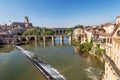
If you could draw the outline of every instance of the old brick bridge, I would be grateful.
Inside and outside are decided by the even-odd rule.
[[[56,37],[60,38],[60,43],[62,43],[64,39],[64,37],[67,37],[69,40],[69,44],[71,44],[72,38],[73,35],[36,35],[38,36],[34,35],[29,35],[31,36],[21,36],[7,37],[9,36],[5,37],[7,36],[2,36],[1,35],[0,40],[2,43],[11,44],[16,42],[20,42],[33,41],[37,41],[35,42],[42,40],[44,42],[46,42],[47,38],[53,39],[52,40],[52,42],[54,42]]]

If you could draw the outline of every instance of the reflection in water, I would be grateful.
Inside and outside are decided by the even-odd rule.
[[[0,45],[0,53],[8,53],[15,48],[13,47],[15,46],[8,45]]]
[[[47,42],[43,42],[45,48],[47,46]]]
[[[78,47],[74,47],[74,50],[76,54],[80,53],[80,51]]]
[[[77,52],[75,51],[74,53],[74,50],[72,46],[63,46],[61,47],[58,43],[56,46],[52,47],[49,46],[52,46],[52,43],[50,42],[46,42],[49,44],[44,48],[39,46],[38,48],[34,48],[33,49],[34,45],[33,46],[29,46],[29,49],[27,46],[27,49],[33,52],[43,60],[44,60],[50,64],[54,67],[62,74],[68,79],[66,80],[96,80],[97,77],[97,80],[101,80],[100,79],[98,75],[93,75],[96,74],[97,74],[102,71],[103,68],[101,63],[98,59],[93,56],[88,55],[88,56],[85,57],[75,53]],[[92,69],[85,70],[90,67],[91,67],[93,69],[91,70]],[[79,52],[80,51],[77,51],[78,54]],[[22,47],[26,48],[25,46]],[[75,74],[72,74],[73,73]]]
[[[35,46],[38,47],[39,44],[36,40],[35,42]]]
[[[26,45],[24,45],[20,46],[32,52],[46,62],[55,68],[68,80],[100,80],[99,76],[97,74],[102,71],[103,71],[103,66],[101,62],[96,57],[92,56],[90,56],[84,57],[75,53],[79,53],[80,52],[76,50],[78,49],[72,48],[74,47],[67,44],[69,44],[68,40],[64,41],[63,42],[63,46],[60,46],[60,42],[59,40],[55,40],[54,47],[51,41],[45,43],[46,46],[44,46],[44,42],[40,42],[36,43],[34,42],[30,44]],[[0,54],[0,80],[46,80],[44,76],[34,68],[34,67],[23,55],[19,54],[21,53],[17,50],[10,49],[14,51],[8,53],[12,53],[10,54]]]
[[[64,37],[62,42],[61,40],[60,42],[60,38],[58,36],[57,38],[56,36],[55,41],[49,41],[53,44],[51,45],[49,45],[48,41],[39,42],[35,42],[35,46],[37,46],[35,47],[42,46],[46,47],[51,46],[49,47],[53,46],[51,47],[60,46],[68,46],[72,44],[69,44],[68,38]],[[34,44],[33,42],[32,44]]]

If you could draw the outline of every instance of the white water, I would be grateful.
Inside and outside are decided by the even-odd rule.
[[[98,80],[96,75],[94,74],[92,70],[94,69],[91,67],[89,67],[85,69],[84,70],[88,76],[88,78],[90,78],[92,80]]]

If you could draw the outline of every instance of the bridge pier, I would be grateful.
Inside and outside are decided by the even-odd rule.
[[[21,41],[21,37],[19,35],[18,40]]]
[[[26,37],[26,42],[29,43],[30,42],[30,38],[28,37]]]
[[[46,38],[47,37],[43,36],[43,42],[46,42]]]
[[[72,43],[72,36],[69,36],[69,45],[73,44]]]
[[[55,38],[56,37],[52,36],[52,42],[55,42]]]
[[[56,37],[52,36],[52,46],[56,45],[55,44],[55,38]]]
[[[26,41],[29,41],[29,37],[26,37]]]
[[[39,41],[38,40],[37,36],[35,36],[35,42]]]
[[[43,44],[45,48],[47,44],[46,41],[46,36],[43,36]]]
[[[60,36],[60,45],[63,46],[63,36]]]

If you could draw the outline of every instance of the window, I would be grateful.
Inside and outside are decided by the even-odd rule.
[[[110,45],[112,42],[112,38],[110,38]]]
[[[109,38],[107,38],[107,43],[109,43]]]
[[[119,38],[120,36],[120,30],[118,30],[117,35]]]

